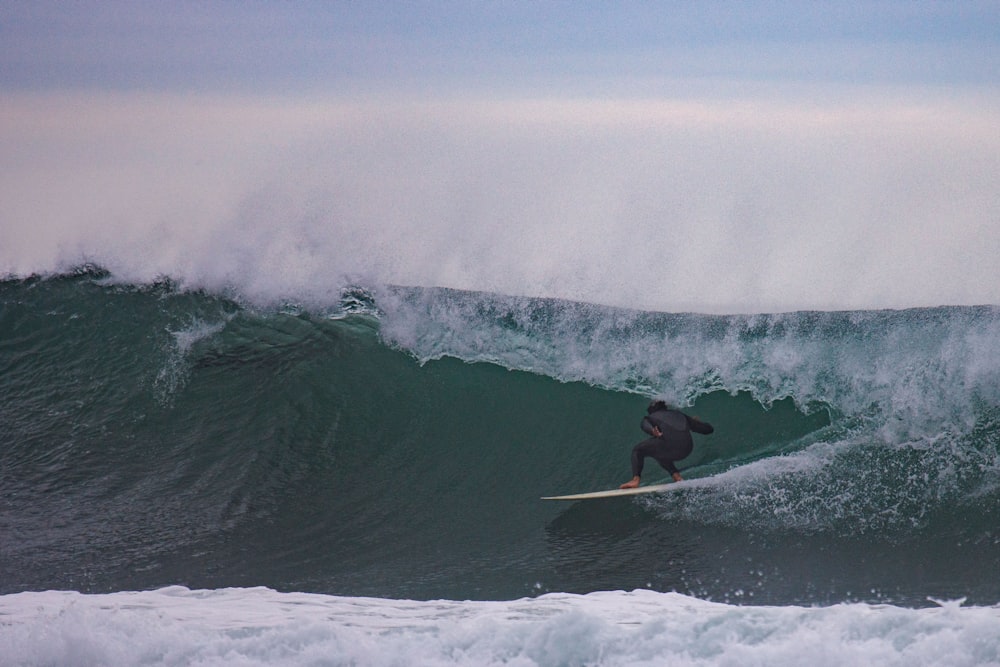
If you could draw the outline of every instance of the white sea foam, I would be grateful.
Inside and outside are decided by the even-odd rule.
[[[980,417],[983,406],[1000,406],[1000,309],[989,307],[841,313],[790,313],[781,315],[727,316],[669,315],[575,303],[434,290],[384,291],[377,300],[382,311],[381,334],[389,342],[407,350],[423,361],[450,356],[545,374],[561,379],[661,396],[674,403],[687,404],[709,391],[748,392],[765,406],[790,396],[805,410],[822,404],[842,416],[867,420],[878,425],[880,441],[895,442],[969,430]]]
[[[567,665],[792,665],[963,666],[1000,664],[1000,607],[964,607],[956,601],[922,609],[862,604],[842,604],[826,608],[729,606],[674,594],[647,591],[556,594],[511,601],[409,601],[277,592],[263,588],[193,591],[178,586],[153,591],[87,595],[71,592],[30,592],[0,596],[0,639],[6,665],[369,665],[516,665],[520,667]]]
[[[196,318],[189,322],[187,326],[177,330],[169,330],[172,343],[167,352],[164,364],[156,376],[154,383],[159,400],[165,403],[169,402],[178,389],[182,388],[187,381],[189,370],[188,354],[195,344],[220,332],[231,317],[228,317],[219,322],[209,323]]]

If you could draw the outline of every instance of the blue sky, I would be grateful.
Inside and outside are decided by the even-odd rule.
[[[5,2],[0,9],[0,84],[9,89],[95,88],[160,90],[327,91],[401,87],[410,88],[535,89],[595,93],[605,90],[651,93],[678,80],[773,82],[922,83],[996,86],[1000,80],[1000,2],[567,2],[52,2]]]

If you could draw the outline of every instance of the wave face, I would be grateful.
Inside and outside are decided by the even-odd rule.
[[[545,594],[647,588],[737,604],[821,604],[859,602],[927,606],[929,597],[989,605],[1000,597],[1000,309],[987,307],[724,316],[656,313],[565,301],[426,288],[350,289],[327,308],[291,304],[263,309],[225,295],[180,290],[170,283],[123,285],[98,268],[67,275],[0,282],[0,472],[2,476],[0,594],[54,588],[96,593],[177,585],[199,588],[267,586],[277,590],[391,598],[500,600]],[[613,487],[629,477],[628,452],[643,436],[637,425],[651,396],[663,397],[716,426],[681,466],[688,478],[715,476],[703,486],[660,496],[566,505],[539,501],[539,496]]]

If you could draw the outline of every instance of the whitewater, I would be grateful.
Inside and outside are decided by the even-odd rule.
[[[175,587],[152,591],[90,596],[64,592],[22,593],[0,599],[7,664],[76,665],[214,664],[225,665],[607,665],[741,665],[933,665],[987,665],[1000,661],[1000,611],[996,608],[964,608],[957,602],[920,610],[858,604],[816,608],[788,607],[734,607],[665,592],[597,592],[586,595],[553,594],[505,602],[408,601],[281,593],[261,588],[196,591]]]
[[[812,107],[765,99],[633,100],[306,100],[26,93],[4,101],[0,196],[0,660],[11,665],[253,664],[762,665],[1000,665],[1000,353],[996,101],[937,98],[837,98]],[[624,480],[643,408],[660,397],[716,425],[681,467],[689,477],[713,480],[676,496],[556,507],[539,496],[612,487]]]

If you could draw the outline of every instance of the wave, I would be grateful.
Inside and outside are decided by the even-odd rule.
[[[921,604],[928,595],[989,604],[999,599],[995,523],[1000,514],[1000,330],[1000,312],[993,307],[714,316],[629,310],[576,302],[424,288],[354,286],[322,307],[288,303],[262,309],[232,296],[182,290],[168,281],[138,287],[91,268],[73,275],[0,282],[0,406],[7,505],[0,512],[4,534],[13,536],[0,569],[1,593],[45,587],[100,592],[181,584],[201,588],[257,585],[362,596],[479,599],[648,587],[730,602],[827,603],[849,600]],[[716,477],[691,491],[621,503],[557,507],[537,500],[543,495],[611,487],[624,480],[646,402],[654,395],[672,401],[716,425],[682,466],[688,477]]]

